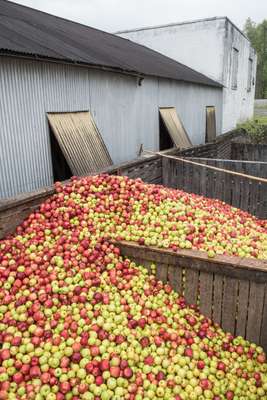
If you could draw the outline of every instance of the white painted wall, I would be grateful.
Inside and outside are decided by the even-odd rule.
[[[257,58],[256,54],[249,41],[226,19],[224,49],[225,58],[223,75],[225,88],[223,92],[223,128],[224,132],[229,130],[236,126],[237,123],[243,122],[253,117],[254,111],[256,72]],[[232,60],[233,48],[236,48],[239,52],[237,84],[237,90],[232,89]],[[253,67],[252,80],[255,84],[251,86],[251,91],[248,91],[248,76],[249,58],[251,57],[253,61]]]
[[[53,178],[48,124],[46,116],[47,112],[66,112],[90,110],[103,137],[114,163],[131,160],[137,157],[141,144],[145,149],[159,150],[159,107],[175,106],[193,143],[197,144],[205,142],[205,106],[215,104],[217,109],[217,127],[221,130],[222,89],[200,85],[183,83],[171,80],[146,77],[140,87],[134,77],[71,66],[1,57],[0,64],[0,198],[8,197],[52,184]]]
[[[185,23],[126,31],[118,34],[123,37],[145,45],[164,54],[200,72],[221,83],[225,86],[223,93],[223,113],[222,128],[221,132],[223,133],[235,128],[237,124],[253,116],[253,105],[255,93],[255,84],[250,92],[247,91],[248,61],[250,55],[253,59],[253,76],[255,82],[256,68],[256,57],[255,53],[251,48],[250,42],[242,34],[226,17],[220,18],[213,18]],[[232,67],[232,47],[236,47],[239,51],[238,87],[237,90],[232,90],[231,85]]]

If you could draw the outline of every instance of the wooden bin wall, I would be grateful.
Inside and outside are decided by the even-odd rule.
[[[231,145],[231,159],[238,160],[243,160],[258,161],[267,162],[267,144],[258,144],[248,143],[232,142]]]
[[[217,171],[176,160],[163,158],[163,185],[174,188],[178,188],[190,192],[221,200],[233,206],[241,209],[263,219],[267,219],[267,184],[263,182],[259,182],[248,178],[229,174],[229,173]],[[263,178],[267,178],[267,163],[261,162],[256,162],[212,159],[204,158],[190,158],[192,161],[238,172]]]
[[[126,256],[140,265],[144,265],[149,269],[152,263],[156,265],[156,277],[164,282],[169,282],[175,291],[184,295],[188,304],[196,304],[199,298],[200,312],[212,319],[217,323],[221,325],[223,329],[237,336],[240,335],[261,346],[267,351],[267,261],[263,261],[248,259],[241,259],[237,257],[217,256],[213,259],[209,259],[204,252],[188,250],[182,250],[177,253],[172,251],[137,245],[129,242],[117,242],[116,244],[121,250],[122,255]]]

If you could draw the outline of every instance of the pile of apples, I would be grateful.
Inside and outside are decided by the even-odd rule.
[[[147,400],[151,399],[180,400],[210,399],[214,400],[267,399],[267,363],[263,349],[239,337],[235,338],[198,312],[196,306],[186,304],[184,298],[173,291],[170,285],[158,281],[142,267],[120,256],[120,251],[110,242],[110,238],[131,240],[141,243],[174,249],[193,248],[208,251],[212,257],[215,253],[240,255],[259,258],[266,258],[266,221],[260,221],[248,214],[217,201],[153,185],[146,185],[140,180],[103,175],[79,180],[75,178],[67,187],[56,183],[57,194],[50,198],[18,228],[16,234],[0,241],[0,399],[20,400],[107,400],[112,399]]]

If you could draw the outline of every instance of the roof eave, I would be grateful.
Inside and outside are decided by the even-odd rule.
[[[0,49],[0,56],[18,58],[18,59],[31,60],[42,62],[47,62],[51,63],[69,65],[87,68],[109,72],[117,73],[133,77],[140,79],[144,79],[146,77],[151,77],[163,79],[169,79],[189,84],[194,84],[204,86],[219,88],[224,88],[219,82],[213,81],[209,83],[200,82],[182,79],[175,78],[170,76],[165,76],[161,75],[140,73],[140,72],[133,70],[123,69],[119,67],[113,67],[106,65],[96,64],[84,62],[77,61],[68,59],[47,57],[43,55],[31,54],[20,52],[4,49]]]

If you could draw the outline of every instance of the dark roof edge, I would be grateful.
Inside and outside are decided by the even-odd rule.
[[[160,79],[168,79],[179,82],[183,82],[189,84],[219,88],[223,88],[223,85],[199,73],[198,73],[211,81],[210,83],[206,83],[196,82],[190,80],[176,79],[171,77],[141,73],[137,71],[133,71],[104,65],[90,64],[91,63],[72,61],[74,60],[52,58],[41,55],[29,54],[28,53],[16,52],[8,50],[4,50],[0,49],[0,57],[6,57],[37,61],[69,65],[80,67],[93,69],[116,73],[129,76],[138,78],[143,80],[146,76],[148,77],[152,77]]]
[[[26,53],[22,52],[17,52],[12,50],[4,49],[0,49],[0,56],[14,58],[44,62],[48,62],[53,63],[69,65],[82,67],[95,69],[99,69],[110,72],[118,73],[134,77],[142,78],[146,75],[137,71],[132,70],[128,70],[117,67],[113,67],[108,65],[103,65],[84,62],[77,61],[65,58],[54,58],[42,55]]]
[[[128,33],[141,31],[148,30],[157,29],[175,26],[185,25],[203,22],[208,21],[222,20],[224,19],[228,21],[232,26],[249,41],[248,37],[247,37],[241,29],[226,16],[214,16],[216,17],[211,17],[193,20],[184,21],[180,22],[175,22],[167,24],[163,24],[152,26],[148,26],[137,28],[130,29],[126,30],[121,30],[114,32],[114,34],[119,35],[124,33]]]

